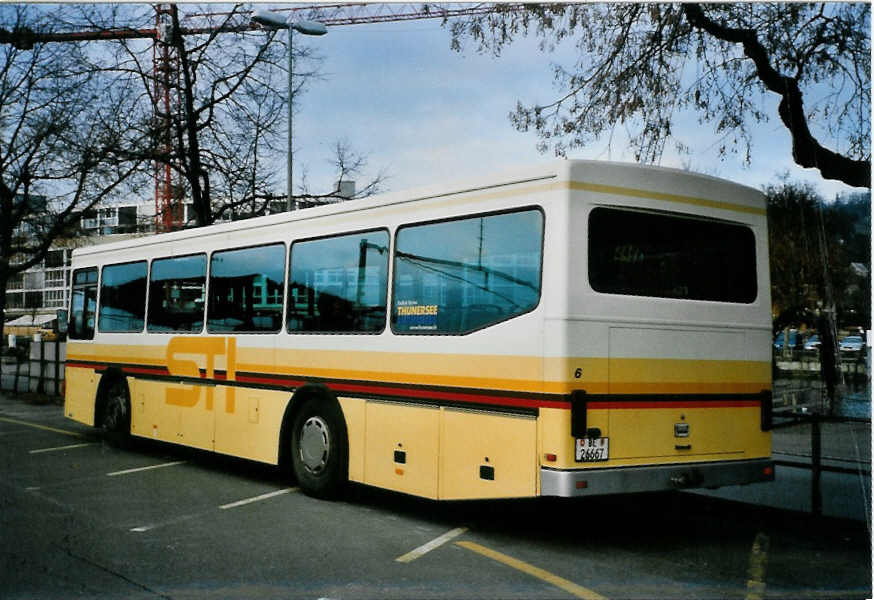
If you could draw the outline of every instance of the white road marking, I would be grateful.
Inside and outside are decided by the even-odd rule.
[[[173,462],[165,463],[143,467],[130,469],[108,473],[107,472],[107,476],[113,477],[114,476],[124,475],[134,473],[151,470],[183,464],[187,461],[175,461]]]
[[[128,531],[140,533],[147,532],[154,529],[170,525],[174,525],[182,522],[196,518],[206,513],[203,512],[199,513],[184,515],[162,522],[157,523],[153,523],[146,525],[132,528]]]
[[[192,514],[184,515],[164,521],[131,528],[129,532],[142,533],[170,525],[173,525],[209,514],[213,509]],[[292,487],[283,489],[219,506],[219,509],[225,510],[245,505],[292,492],[298,491],[299,487]],[[170,465],[161,465],[165,467]]]
[[[37,454],[72,449],[89,446],[96,445],[96,443],[82,443],[80,444],[76,444],[57,447],[38,449],[29,451],[30,454]]]
[[[234,508],[267,499],[299,490],[299,487],[283,488],[276,491],[263,494],[258,496],[237,501],[219,506],[220,509],[225,510]]]
[[[395,559],[397,562],[408,563],[439,547],[457,537],[469,530],[465,527],[458,527],[434,539]]]

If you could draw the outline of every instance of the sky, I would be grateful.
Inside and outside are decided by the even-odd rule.
[[[538,138],[535,132],[518,132],[507,117],[519,101],[527,105],[549,102],[560,95],[553,83],[552,63],[571,65],[577,53],[572,43],[566,43],[551,54],[540,53],[535,39],[520,38],[496,57],[479,54],[472,43],[460,53],[450,49],[450,32],[434,20],[329,27],[328,34],[317,38],[295,35],[295,44],[310,44],[322,58],[322,79],[313,81],[305,93],[295,97],[294,135],[296,188],[305,170],[311,190],[317,193],[333,186],[335,176],[330,160],[335,142],[343,140],[368,159],[368,167],[358,185],[382,170],[388,174],[385,191],[397,191],[540,163],[555,159],[551,149],[542,155],[536,148]],[[771,121],[755,128],[751,165],[744,164],[743,155],[718,156],[719,138],[710,124],[699,125],[693,113],[679,119],[674,129],[692,150],[692,155],[678,155],[668,142],[659,166],[689,169],[758,188],[779,182],[780,174],[788,173],[791,180],[811,183],[827,200],[858,189],[823,179],[816,170],[798,168],[792,161],[790,137],[776,114],[776,100],[772,100]],[[610,147],[606,139],[567,154],[571,158],[633,162],[633,156],[617,130]],[[281,181],[285,182],[283,161]]]

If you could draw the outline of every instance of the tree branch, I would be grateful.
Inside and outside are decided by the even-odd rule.
[[[781,97],[778,112],[782,121],[791,134],[793,160],[802,167],[818,169],[824,178],[838,180],[856,187],[871,187],[871,160],[854,160],[823,147],[814,137],[810,131],[803,105],[803,95],[796,79],[782,75],[771,64],[765,47],[759,42],[755,30],[726,27],[708,18],[699,4],[683,4],[683,10],[690,25],[724,41],[742,45],[744,53],[755,65],[758,77],[765,87]]]

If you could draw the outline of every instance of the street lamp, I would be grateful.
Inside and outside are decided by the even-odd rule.
[[[293,93],[293,32],[296,31],[304,35],[319,36],[327,33],[327,27],[322,22],[302,20],[291,23],[289,15],[288,20],[268,10],[255,10],[252,15],[251,20],[268,29],[288,29],[288,110],[287,189],[287,211],[291,211],[294,207],[292,180],[293,165],[292,151]]]

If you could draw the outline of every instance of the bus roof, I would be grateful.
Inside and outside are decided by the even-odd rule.
[[[655,198],[681,201],[685,199],[718,207],[721,205],[764,214],[766,201],[759,191],[727,180],[673,168],[607,161],[567,160],[559,159],[498,173],[485,174],[476,178],[381,194],[370,197],[208,226],[134,238],[78,248],[73,251],[74,256],[80,257],[119,250],[180,241],[188,241],[201,237],[238,232],[263,227],[367,210],[373,208],[404,204],[509,186],[548,180],[576,182],[576,189],[624,195],[645,195]]]

